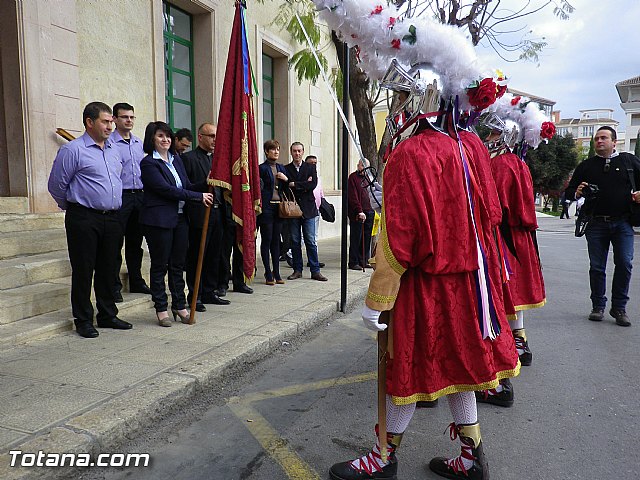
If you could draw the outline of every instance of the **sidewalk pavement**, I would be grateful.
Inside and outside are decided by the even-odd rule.
[[[20,450],[26,453],[90,453],[93,457],[104,452],[116,452],[119,445],[167,414],[167,406],[186,405],[197,393],[216,387],[216,382],[232,369],[265,357],[276,348],[336,314],[340,299],[340,238],[319,241],[320,258],[327,266],[321,271],[329,280],[325,282],[311,280],[308,268],[303,272],[304,278],[274,286],[265,285],[260,261],[252,295],[229,292],[226,298],[233,302],[228,306],[207,305],[207,312],[197,313],[195,325],[191,326],[178,322],[168,329],[157,325],[153,308],[143,315],[121,317],[135,326],[129,331],[101,329],[98,339],[82,339],[74,331],[0,351],[0,478],[4,480],[40,478],[69,478],[70,472],[67,468],[11,468],[9,450]],[[364,299],[371,271],[361,272],[348,270],[347,308],[357,307]],[[283,261],[280,265],[283,279],[292,272]]]

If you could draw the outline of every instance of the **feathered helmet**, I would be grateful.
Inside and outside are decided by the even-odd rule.
[[[494,135],[490,136],[488,140],[485,140],[485,144],[490,151],[495,151],[505,146],[512,150],[515,148],[516,144],[522,141],[520,126],[515,122],[511,120],[503,120],[494,112],[490,112],[483,115],[480,119],[480,123],[491,131]]]
[[[504,96],[507,88],[505,75],[498,71],[491,73],[480,63],[473,46],[458,27],[442,24],[429,15],[411,16],[409,1],[399,6],[376,0],[312,0],[320,11],[319,15],[340,37],[348,46],[357,48],[360,66],[371,78],[381,81],[383,87],[406,92],[408,98],[391,115],[391,128],[397,128],[397,122],[393,119],[402,113],[401,107],[413,107],[409,113],[415,117],[425,102],[419,100],[420,92],[424,90],[424,78],[417,77],[416,68],[423,70],[427,69],[440,77],[442,98],[457,98],[460,111],[469,111],[474,118]],[[504,105],[507,109],[519,109],[511,104],[512,95]],[[539,136],[542,122],[538,122],[534,136]],[[528,107],[524,114],[530,116],[533,112]],[[536,144],[535,139],[529,138]]]

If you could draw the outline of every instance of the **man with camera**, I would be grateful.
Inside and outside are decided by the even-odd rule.
[[[631,326],[626,310],[631,275],[634,244],[634,232],[630,222],[633,202],[640,203],[640,191],[636,190],[640,182],[640,160],[632,154],[615,152],[616,132],[612,127],[604,126],[598,129],[594,138],[596,155],[581,162],[577,167],[565,192],[565,199],[578,199],[585,196],[585,207],[593,214],[585,230],[590,262],[589,272],[592,306],[592,310],[588,318],[593,321],[603,321],[607,299],[606,295],[606,264],[610,244],[613,248],[615,269],[613,277],[610,314],[619,326]]]

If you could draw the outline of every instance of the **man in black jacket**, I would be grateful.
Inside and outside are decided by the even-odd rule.
[[[303,234],[312,279],[320,281],[328,281],[320,272],[317,245],[315,239],[316,222],[315,218],[318,214],[313,191],[317,185],[317,173],[314,165],[303,162],[304,146],[299,142],[294,142],[290,148],[292,162],[285,167],[290,188],[303,213],[303,217],[290,219],[291,243],[294,271],[287,279],[294,280],[302,277],[303,263],[301,245]]]
[[[207,232],[200,285],[196,307],[197,311],[206,311],[205,303],[221,305],[228,305],[230,301],[218,297],[215,292],[218,285],[218,277],[222,255],[223,234],[225,221],[222,194],[220,188],[216,186],[214,203],[211,208],[210,217]],[[190,182],[195,183],[206,181],[210,173],[217,129],[216,125],[205,123],[198,128],[198,146],[193,150],[181,155]],[[192,202],[186,206],[186,211],[189,222],[189,245],[186,264],[186,276],[189,293],[188,302],[191,303],[195,282],[195,276],[203,226],[205,207],[201,204],[196,204]]]
[[[592,306],[592,311],[588,318],[593,321],[603,321],[606,304],[606,264],[610,243],[613,248],[615,266],[612,285],[612,294],[610,314],[619,326],[631,326],[626,311],[634,248],[634,231],[629,221],[633,202],[640,203],[640,191],[636,191],[640,183],[640,159],[628,153],[619,153],[615,151],[616,133],[613,128],[605,126],[598,129],[594,138],[596,156],[587,159],[578,165],[565,192],[565,198],[569,200],[578,199],[592,191],[591,185],[597,185],[598,190],[595,198],[586,200],[593,202],[593,218],[586,227],[585,236],[587,241],[590,264],[589,270]]]

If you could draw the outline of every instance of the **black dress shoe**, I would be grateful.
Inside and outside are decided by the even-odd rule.
[[[196,311],[199,312],[206,312],[206,306],[201,302],[197,302],[195,308]]]
[[[227,290],[227,288],[221,287],[214,291],[214,294],[218,296],[218,297],[222,297],[226,296]]]
[[[250,287],[246,285],[242,285],[238,286],[234,286],[233,288],[233,291],[237,293],[251,294],[253,293],[253,289]]]
[[[151,295],[152,293],[151,289],[147,285],[143,283],[143,284],[135,286],[131,286],[130,289],[130,293],[140,293],[144,294]]]
[[[352,266],[347,267],[352,270],[357,270],[362,271],[364,270],[362,266],[358,265],[350,265]]]
[[[120,291],[116,291],[114,295],[115,304],[116,303],[122,303],[123,301],[123,297]]]
[[[82,323],[76,323],[76,331],[81,337],[88,338],[95,338],[99,336],[99,333],[94,327],[91,323],[84,322]]]
[[[298,271],[294,271],[294,272],[286,278],[289,280],[293,280],[297,279],[302,278],[302,273]]]
[[[107,328],[127,330],[132,328],[134,326],[130,323],[122,320],[117,317],[113,317],[113,318],[105,320],[99,321],[97,323],[98,327],[103,328]]]
[[[231,303],[229,300],[223,299],[219,297],[219,296],[215,294],[210,294],[212,295],[203,295],[201,299],[202,303],[207,304],[223,305],[227,305]]]

